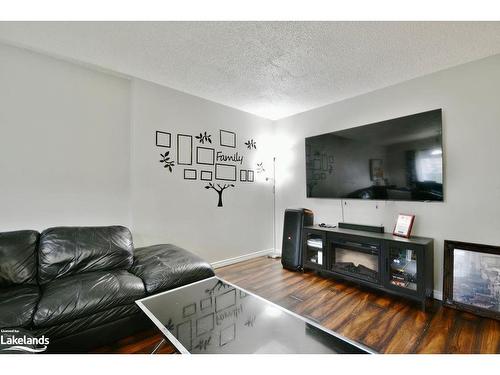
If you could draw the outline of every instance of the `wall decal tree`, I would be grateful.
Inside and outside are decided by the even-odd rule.
[[[223,207],[222,198],[222,194],[224,190],[230,187],[234,187],[236,185],[232,184],[225,184],[222,186],[219,184],[218,183],[216,187],[214,183],[208,183],[205,187],[205,189],[211,189],[215,190],[218,194],[219,198],[217,207]]]

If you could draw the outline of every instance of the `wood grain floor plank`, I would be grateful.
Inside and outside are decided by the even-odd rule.
[[[500,322],[489,319],[481,320],[479,329],[480,331],[478,334],[479,339],[478,348],[478,353],[486,353],[491,354],[500,353]]]
[[[393,328],[391,332],[390,337],[386,337],[384,343],[382,351],[385,353],[396,354],[415,353],[416,348],[420,342],[422,334],[428,327],[430,323],[430,316],[417,308],[413,306],[405,306],[402,311],[401,309],[393,319],[398,322]]]

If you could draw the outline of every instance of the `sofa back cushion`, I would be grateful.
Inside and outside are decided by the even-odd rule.
[[[94,271],[117,269],[129,269],[133,262],[133,246],[131,232],[124,226],[108,226],[106,227],[58,227],[50,228],[42,232],[40,238],[38,279],[41,284],[57,279],[76,274]]]
[[[7,287],[19,284],[36,284],[37,265],[36,264],[36,252],[39,236],[38,232],[30,230],[22,230],[20,231],[4,232],[0,234],[0,287]]]

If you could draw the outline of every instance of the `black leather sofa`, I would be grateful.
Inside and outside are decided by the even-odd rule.
[[[151,323],[135,304],[137,299],[213,276],[213,271],[210,265],[194,254],[173,245],[158,245],[134,249],[130,230],[121,226],[103,227],[57,227],[48,229],[40,233],[29,230],[0,233],[0,328],[17,328],[27,330],[34,335],[49,337],[48,352],[85,352],[97,347],[109,344],[121,338],[152,327]]]

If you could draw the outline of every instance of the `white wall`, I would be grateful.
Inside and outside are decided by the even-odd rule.
[[[242,168],[255,168],[257,162],[264,161],[266,169],[270,173],[270,152],[274,150],[272,142],[272,122],[237,110],[141,80],[133,80],[132,101],[132,211],[134,240],[137,245],[160,243],[173,243],[195,252],[209,261],[218,261],[272,248],[272,187],[270,183],[263,181],[263,176],[255,173],[256,183],[234,182],[235,186],[223,192],[223,207],[217,207],[218,197],[216,191],[204,189],[207,182],[183,180],[183,168],[214,170],[212,166],[180,166],[176,164],[171,174],[160,162],[160,154],[169,151],[176,163],[176,133],[180,133],[194,136],[206,131],[211,134],[213,143],[208,145],[229,155],[237,151],[245,157]],[[237,135],[237,149],[219,147],[219,129],[234,131]],[[155,147],[155,133],[158,129],[172,134],[172,145],[171,149]],[[242,144],[252,138],[257,141],[257,150],[249,150]],[[194,146],[203,146],[193,137]]]
[[[192,250],[212,262],[272,248],[272,186],[256,174],[257,182],[253,184],[236,183],[237,187],[224,192],[224,208],[216,208],[217,194],[204,188],[202,181],[183,181],[181,168],[176,168],[171,176],[158,163],[160,150],[154,145],[154,131],[159,130],[192,134],[207,130],[217,142],[219,128],[237,131],[239,144],[250,138],[256,139],[259,147],[255,154],[241,149],[247,158],[245,167],[265,159],[268,173],[271,156],[277,153],[277,243],[281,244],[283,210],[287,207],[309,207],[315,211],[316,222],[338,223],[342,216],[340,201],[331,199],[305,199],[304,137],[437,108],[443,108],[445,163],[445,203],[427,203],[347,201],[344,210],[345,221],[383,225],[390,231],[398,212],[416,213],[417,218],[413,234],[432,237],[436,240],[435,274],[437,291],[442,287],[442,245],[444,238],[494,244],[500,244],[500,175],[498,171],[498,140],[500,136],[500,55],[444,71],[278,121],[274,123],[239,111],[163,87],[137,80],[128,80],[28,51],[0,44],[0,231],[28,228],[41,229],[54,225],[98,225],[117,224],[132,225],[136,245],[171,242]],[[279,141],[272,143],[273,128]]]
[[[155,147],[155,130],[172,132],[173,147],[171,153],[175,153],[175,134],[180,133],[195,135],[202,131],[211,132],[214,145],[218,144],[219,128],[237,132],[238,150],[245,158],[242,168],[255,168],[257,162],[264,161],[270,173],[272,122],[205,100],[173,90],[138,80],[132,80],[0,43],[0,231],[31,228],[39,230],[58,225],[100,225],[121,224],[131,227],[136,246],[170,242],[194,251],[209,261],[220,261],[272,248],[272,185],[255,172],[255,183],[234,182],[235,187],[224,191],[222,208],[217,207],[218,193],[204,188],[204,181],[183,181],[183,168],[176,167],[171,175],[159,163],[161,148]],[[257,141],[258,150],[249,152],[242,143],[252,138]],[[236,149],[226,149],[228,155]]]
[[[129,104],[130,81],[101,73],[39,54],[0,44],[0,231],[23,229],[41,229],[57,225],[86,225],[129,224],[129,200],[130,128]]]
[[[398,213],[410,213],[417,214],[413,234],[435,238],[435,290],[442,292],[443,243],[445,239],[500,245],[500,174],[499,170],[500,110],[500,55],[450,69],[277,121],[277,138],[281,140],[277,158],[277,215],[278,219],[277,234],[279,239],[282,232],[282,214],[286,207],[307,207],[314,211],[316,223],[325,222],[335,224],[342,220],[341,200],[329,199],[306,199],[304,138],[310,136],[439,108],[443,108],[444,179],[445,203],[345,201],[344,218],[347,222],[385,225],[386,231],[391,231]]]

